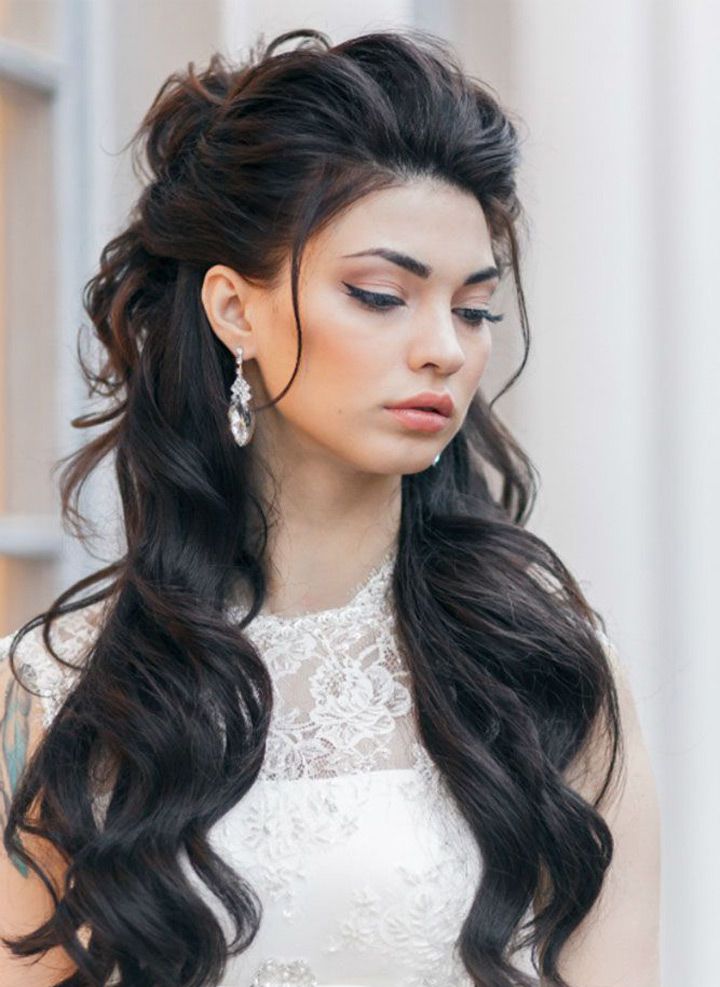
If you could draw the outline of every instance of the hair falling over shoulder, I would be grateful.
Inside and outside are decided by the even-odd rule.
[[[67,589],[15,637],[42,623],[49,648],[49,627],[60,615],[106,600],[104,617],[80,675],[23,772],[4,828],[5,845],[29,866],[40,867],[19,842],[22,832],[41,833],[69,860],[68,876],[51,918],[35,931],[7,942],[17,955],[32,956],[60,943],[78,966],[63,987],[106,984],[115,969],[119,987],[202,987],[219,982],[228,956],[247,949],[258,929],[263,909],[251,885],[212,850],[207,830],[249,791],[260,769],[272,708],[270,673],[242,629],[261,607],[266,589],[262,549],[250,533],[267,530],[267,520],[248,483],[248,449],[237,447],[226,425],[227,399],[234,373],[234,359],[209,328],[200,297],[204,272],[222,262],[260,283],[272,284],[289,252],[299,350],[290,388],[300,360],[302,335],[297,300],[299,262],[307,239],[363,194],[418,176],[436,176],[474,194],[485,212],[500,268],[513,276],[524,345],[522,364],[490,404],[479,391],[464,422],[435,469],[404,477],[399,549],[391,586],[401,649],[410,673],[418,733],[477,839],[486,867],[459,937],[461,958],[478,987],[530,987],[532,981],[512,965],[512,950],[530,944],[545,986],[568,987],[556,969],[559,950],[597,900],[612,853],[612,836],[598,808],[618,768],[621,738],[613,675],[596,629],[603,623],[558,555],[525,527],[538,490],[534,467],[492,408],[526,365],[530,336],[520,273],[517,126],[488,87],[464,74],[450,46],[418,30],[373,32],[332,45],[325,35],[308,28],[258,44],[241,64],[216,53],[202,72],[192,64],[165,80],[133,138],[133,164],[143,161],[143,188],[123,230],[107,243],[82,298],[102,357],[93,368],[79,352],[83,374],[102,407],[72,421],[95,435],[61,464],[62,516],[78,538],[88,537],[78,498],[86,479],[107,456],[113,459],[127,550],[116,561]],[[599,725],[610,739],[606,781],[591,803],[580,798],[565,779]],[[228,943],[214,914],[187,881],[177,859],[181,850],[233,919],[234,937]],[[253,589],[253,607],[242,624],[229,624],[222,609],[239,572]],[[102,825],[90,810],[99,762],[111,765],[112,791]],[[545,904],[528,925],[520,922],[541,886]]]

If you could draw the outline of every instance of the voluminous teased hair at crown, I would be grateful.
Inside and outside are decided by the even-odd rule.
[[[166,79],[132,139],[135,169],[144,148],[143,187],[124,228],[106,246],[82,296],[101,354],[93,369],[80,353],[82,371],[102,408],[72,421],[96,435],[60,463],[63,518],[77,538],[88,537],[78,500],[85,480],[106,457],[112,456],[120,494],[127,551],[109,565],[74,584],[15,634],[10,662],[21,637],[40,623],[49,649],[51,624],[62,615],[105,600],[102,619],[79,676],[22,773],[4,831],[5,847],[39,874],[45,872],[19,841],[22,831],[46,837],[68,861],[67,877],[52,916],[36,930],[6,942],[19,957],[62,945],[78,966],[63,986],[104,985],[114,973],[119,987],[204,987],[220,981],[228,958],[250,946],[263,914],[253,887],[210,847],[208,829],[250,790],[261,766],[273,704],[269,671],[244,629],[265,600],[268,518],[248,482],[252,446],[237,447],[227,426],[227,401],[235,370],[233,356],[211,330],[200,299],[204,273],[221,262],[259,285],[274,285],[290,255],[298,361],[277,402],[292,384],[302,356],[297,277],[307,239],[369,192],[428,176],[474,194],[486,217],[498,263],[514,280],[524,344],[523,363],[491,403],[478,390],[464,422],[435,468],[403,477],[399,547],[391,583],[400,647],[410,675],[417,730],[477,841],[485,866],[458,940],[462,960],[477,987],[527,987],[534,982],[512,964],[513,950],[528,947],[547,987],[569,987],[557,970],[558,953],[598,898],[612,854],[612,836],[599,810],[620,762],[622,739],[614,678],[598,629],[605,625],[557,554],[525,526],[538,491],[534,466],[492,409],[528,360],[529,330],[519,268],[518,130],[489,88],[464,73],[446,42],[419,30],[373,32],[333,45],[320,31],[292,31],[256,46],[241,65],[216,53],[202,72],[193,64]],[[568,775],[598,735],[608,739],[608,770],[592,803],[571,788]],[[179,862],[181,851],[232,918],[234,934],[228,943],[216,916],[187,881]],[[253,604],[242,622],[229,624],[223,610],[239,575],[252,587]],[[99,763],[110,767],[111,797],[102,822],[91,812]],[[521,921],[541,889],[543,904],[529,923]]]

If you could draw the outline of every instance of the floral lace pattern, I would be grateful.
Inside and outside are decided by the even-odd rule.
[[[367,881],[352,888],[350,908],[336,919],[334,931],[323,948],[324,953],[350,957],[372,952],[383,957],[388,968],[397,967],[403,987],[447,987],[451,985],[472,985],[456,950],[456,943],[461,925],[469,910],[481,873],[479,853],[463,819],[446,792],[440,775],[420,744],[414,743],[413,750],[415,761],[412,771],[397,779],[398,796],[410,806],[412,815],[424,820],[435,841],[433,854],[410,860],[394,860],[387,862],[402,893],[389,896],[384,895],[381,888]]]
[[[230,857],[238,864],[249,870],[272,902],[281,909],[283,918],[292,923],[302,914],[304,884],[313,877],[308,872],[308,852],[320,853],[334,845],[348,842],[360,829],[363,811],[368,807],[369,787],[367,775],[342,777],[343,785],[332,784],[322,786],[320,790],[257,782],[246,798],[217,823],[213,833],[213,842],[219,852],[230,848]],[[241,852],[234,852],[240,832],[242,836]],[[352,796],[348,798],[348,781],[352,786]]]
[[[242,984],[256,970],[274,962],[273,971],[304,962],[302,977],[310,974],[318,984],[344,983],[350,972],[364,983],[401,987],[472,987],[456,949],[457,938],[480,876],[481,863],[476,844],[443,787],[443,780],[420,744],[413,744],[414,763],[409,767],[327,777],[261,781],[217,824],[211,835],[212,843],[250,882],[266,905],[257,941],[230,969],[226,985]],[[306,982],[287,973],[285,980],[270,981],[294,986]],[[378,969],[386,972],[388,979],[372,976]]]
[[[45,728],[49,727],[68,693],[76,681],[96,634],[95,620],[102,604],[96,604],[80,612],[64,615],[55,622],[51,629],[50,640],[57,654],[74,667],[68,668],[59,664],[47,650],[42,637],[42,625],[34,628],[26,634],[19,644],[16,652],[15,665],[21,680],[41,697],[42,720]],[[0,640],[0,661],[7,656],[14,635],[10,634]]]
[[[394,555],[388,554],[344,607],[291,617],[260,613],[245,630],[261,652],[272,676],[274,700],[273,720],[260,777],[290,779],[365,772],[392,766],[410,766],[407,734],[397,730],[399,720],[408,720],[412,711],[408,672],[402,664],[394,642],[394,623],[388,593]],[[241,611],[237,607],[227,610],[231,619]]]

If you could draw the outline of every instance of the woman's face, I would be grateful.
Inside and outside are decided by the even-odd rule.
[[[474,196],[442,183],[419,180],[367,195],[308,242],[302,262],[298,289],[303,348],[298,375],[278,404],[259,413],[252,442],[271,440],[274,452],[287,459],[317,457],[351,471],[388,474],[409,474],[427,469],[460,428],[491,354],[491,323],[479,320],[479,310],[489,309],[498,279],[485,215]],[[288,382],[295,362],[297,339],[292,303],[288,260],[278,287],[272,290],[250,285],[229,268],[217,266],[206,275],[203,299],[216,331],[230,347],[244,346],[243,371],[253,389],[253,407],[277,395]],[[451,396],[454,408],[437,430],[417,430],[387,408],[425,391]],[[369,252],[381,249],[409,259],[403,263]],[[234,289],[240,296],[234,308],[229,305]]]

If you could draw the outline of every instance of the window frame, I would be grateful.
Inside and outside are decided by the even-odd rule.
[[[87,207],[91,175],[88,150],[88,122],[90,98],[86,80],[89,73],[88,36],[91,28],[89,7],[80,0],[57,0],[55,51],[44,51],[0,35],[0,79],[50,100],[52,199],[55,211],[54,242],[51,252],[56,273],[55,289],[54,332],[58,344],[54,370],[54,461],[77,448],[81,439],[69,422],[82,411],[84,386],[77,364],[77,331],[84,317],[81,295],[90,238],[91,211]],[[45,561],[54,567],[54,584],[59,588],[77,580],[87,571],[87,554],[62,528],[58,500],[57,511],[50,514],[9,512],[0,510],[0,556],[27,561]]]

